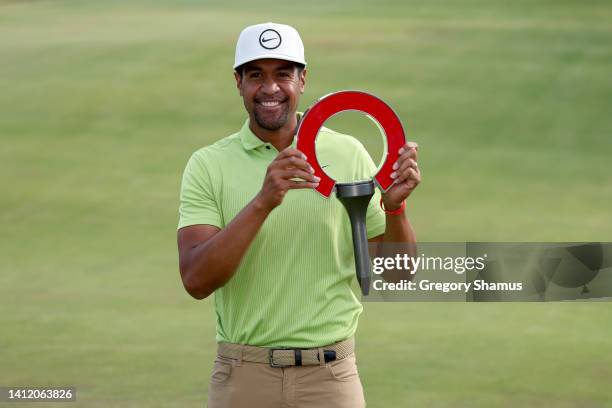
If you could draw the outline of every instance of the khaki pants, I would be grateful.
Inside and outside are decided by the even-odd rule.
[[[208,396],[208,408],[356,408],[364,408],[365,404],[362,387],[356,365],[355,355],[353,354],[346,358],[321,365],[280,368],[272,367],[268,364],[234,360],[217,356],[211,378]]]

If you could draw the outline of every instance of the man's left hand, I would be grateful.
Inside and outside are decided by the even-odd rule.
[[[399,151],[400,156],[393,166],[393,172],[390,177],[395,180],[388,191],[382,195],[383,203],[386,210],[391,211],[398,210],[401,206],[403,201],[408,197],[421,181],[421,173],[417,162],[418,156],[418,145],[413,142],[407,142]]]

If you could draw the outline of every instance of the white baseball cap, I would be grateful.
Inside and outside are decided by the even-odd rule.
[[[268,58],[280,59],[295,62],[301,64],[306,65],[303,43],[297,30],[289,25],[270,23],[266,23],[248,26],[241,33],[237,42],[235,56],[234,69],[245,63],[259,59]]]

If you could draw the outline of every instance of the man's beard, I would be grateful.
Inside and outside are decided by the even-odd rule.
[[[259,127],[271,131],[275,131],[283,127],[287,123],[289,115],[289,108],[286,100],[282,106],[280,112],[276,112],[272,114],[265,112],[266,108],[260,105],[256,105],[254,111],[254,117]]]

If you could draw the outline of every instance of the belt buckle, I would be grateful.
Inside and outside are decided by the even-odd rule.
[[[287,350],[292,350],[290,349],[284,349],[278,348],[274,349],[274,348],[269,350],[269,364],[271,367],[278,368],[286,368],[292,366],[290,365],[286,365],[278,364],[274,363],[274,351]]]

